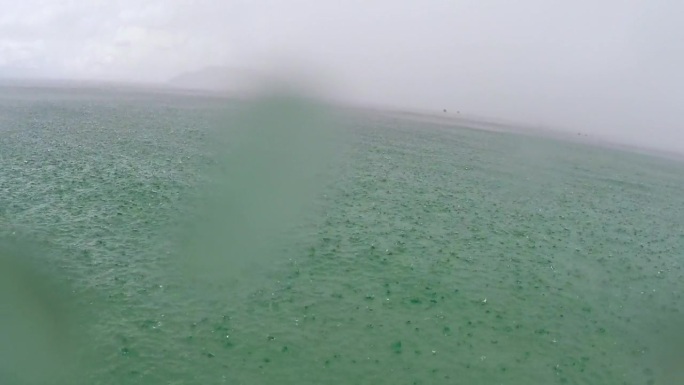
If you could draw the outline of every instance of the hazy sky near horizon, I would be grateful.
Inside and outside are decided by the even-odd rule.
[[[0,0],[0,77],[51,77],[155,82],[207,66],[226,66],[238,68],[273,68],[288,59],[314,69],[340,97],[361,102],[439,110],[448,110],[558,127],[645,144],[684,150],[684,119],[680,111],[684,105],[684,26],[681,22],[684,3],[674,0],[637,1],[633,0],[571,1],[527,0],[429,0],[423,1],[377,0],[373,1],[277,0],[250,1],[244,0],[129,0],[109,1],[87,0]]]

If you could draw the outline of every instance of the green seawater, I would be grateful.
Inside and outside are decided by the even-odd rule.
[[[509,133],[497,133],[401,119],[369,112],[338,111],[348,144],[303,216],[288,227],[267,259],[249,268],[232,260],[214,261],[219,279],[188,274],[178,231],[196,214],[216,160],[210,133],[249,104],[205,97],[118,91],[6,88],[0,94],[0,237],[7,245],[0,273],[0,384],[49,383],[61,380],[29,376],[68,352],[77,357],[67,384],[675,384],[684,379],[683,302],[684,214],[684,165],[673,161],[597,147]],[[69,311],[55,310],[61,300],[46,298],[43,279],[63,288]],[[271,234],[240,237],[245,245],[270,243]],[[82,338],[64,338],[66,330],[76,331]]]

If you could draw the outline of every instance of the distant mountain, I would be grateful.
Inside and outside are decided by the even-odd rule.
[[[265,77],[257,72],[243,69],[236,69],[224,67],[207,67],[196,71],[186,72],[181,74],[169,80],[167,84],[172,87],[177,88],[212,91],[217,92],[227,92],[231,93],[238,92],[244,92],[253,90],[263,83]]]

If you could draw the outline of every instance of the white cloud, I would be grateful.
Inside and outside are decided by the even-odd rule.
[[[43,40],[25,41],[19,41],[8,39],[0,39],[0,66],[17,67],[25,67],[28,69],[34,69],[38,68],[44,56],[45,48],[45,44]]]

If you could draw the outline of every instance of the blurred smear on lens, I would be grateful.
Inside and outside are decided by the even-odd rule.
[[[206,169],[209,181],[202,192],[199,214],[185,229],[181,257],[193,274],[222,281],[239,279],[247,274],[259,274],[263,268],[279,261],[279,238],[289,229],[297,224],[327,180],[328,171],[341,151],[343,142],[335,120],[324,105],[300,93],[280,89],[267,89],[256,98],[242,105],[234,115],[225,116],[214,133],[210,146],[216,161]]]
[[[77,313],[69,291],[66,286],[53,276],[45,272],[39,264],[41,260],[40,248],[21,242],[0,240],[0,384],[66,384],[71,382],[76,366],[77,356],[83,330],[77,328],[78,320]]]

